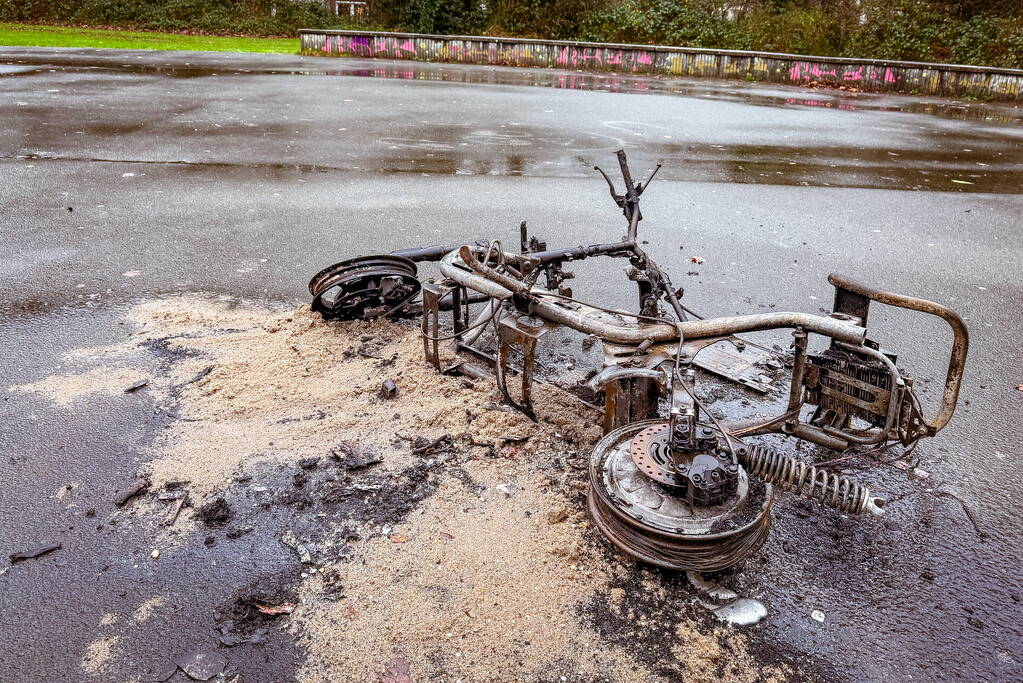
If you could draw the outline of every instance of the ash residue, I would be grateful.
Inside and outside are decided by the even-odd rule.
[[[616,566],[608,586],[594,593],[586,603],[580,606],[580,613],[602,638],[613,640],[634,654],[638,661],[660,679],[710,682],[725,681],[749,682],[789,680],[790,671],[771,662],[767,665],[752,658],[747,650],[749,638],[743,633],[722,625],[706,610],[695,604],[696,593],[683,573],[631,564],[605,544],[605,561]]]
[[[234,591],[229,600],[216,610],[218,619],[231,619],[236,629],[243,633],[275,621],[293,610],[298,600],[297,586],[301,580],[301,570],[296,568],[282,572],[264,575]]]
[[[230,506],[223,497],[217,497],[205,503],[196,510],[196,515],[199,520],[208,527],[215,528],[219,528],[224,526],[233,519],[234,514]]]

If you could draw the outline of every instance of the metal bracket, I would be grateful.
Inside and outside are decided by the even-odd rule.
[[[496,365],[498,387],[507,402],[534,421],[537,421],[534,411],[531,396],[536,345],[539,339],[556,325],[531,316],[520,315],[503,318],[498,327],[498,361]],[[510,394],[507,384],[512,346],[520,346],[523,356],[521,397],[517,402]]]
[[[465,329],[469,314],[469,297],[464,287],[445,283],[424,282],[422,286],[422,322],[423,342],[425,358],[437,371],[441,371],[439,347],[442,330],[440,323],[440,313],[443,299],[450,295],[454,335],[458,335]]]

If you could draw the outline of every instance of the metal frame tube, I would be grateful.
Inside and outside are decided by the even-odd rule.
[[[696,339],[723,336],[743,332],[802,327],[806,330],[855,345],[861,344],[866,334],[866,328],[833,318],[795,312],[780,312],[684,321],[673,323],[642,323],[638,326],[619,325],[596,319],[560,304],[545,301],[533,294],[525,284],[480,262],[471,247],[464,245],[457,252],[453,251],[442,258],[439,267],[444,276],[472,290],[497,298],[505,298],[515,295],[528,302],[528,312],[541,318],[618,344],[638,344],[649,339],[654,342],[679,340],[680,332],[683,339]],[[467,271],[460,263],[472,269]]]

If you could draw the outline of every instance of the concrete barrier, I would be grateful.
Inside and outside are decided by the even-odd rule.
[[[450,36],[403,33],[320,30],[300,30],[302,54],[378,58],[440,62],[563,69],[747,80],[802,85],[813,82],[847,86],[865,91],[892,92],[1011,101],[1023,101],[1023,70],[927,63],[796,55],[790,54],[636,45],[472,36]]]

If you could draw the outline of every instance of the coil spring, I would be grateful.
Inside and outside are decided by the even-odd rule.
[[[737,458],[749,473],[785,491],[790,491],[807,498],[814,499],[824,505],[849,514],[860,514],[866,510],[876,515],[882,515],[883,500],[871,497],[869,489],[851,480],[783,454],[769,447],[756,445],[740,447],[736,452]]]

